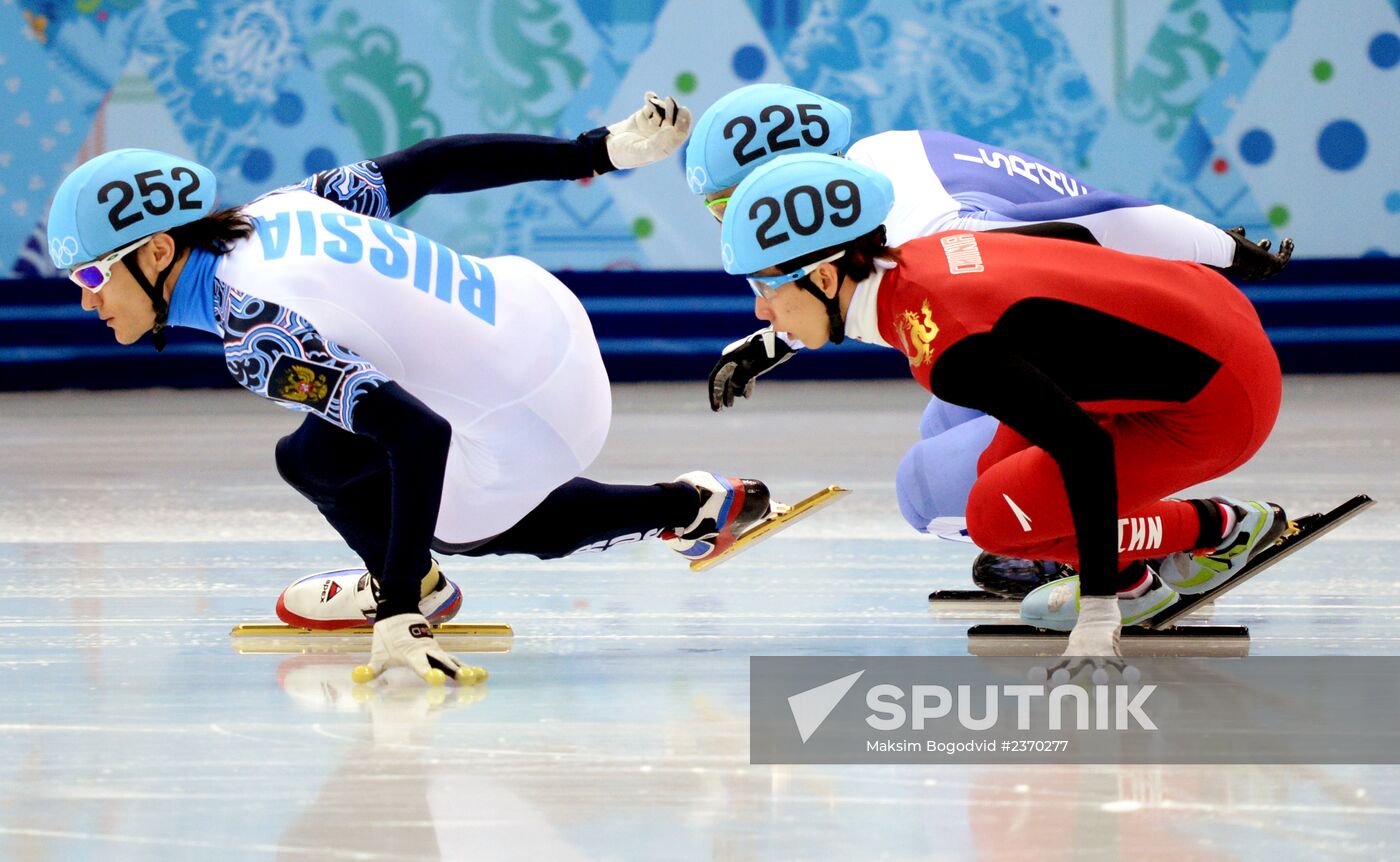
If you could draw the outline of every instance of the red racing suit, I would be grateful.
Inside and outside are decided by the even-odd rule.
[[[1113,595],[1117,574],[1128,562],[1198,547],[1201,524],[1195,505],[1161,498],[1234,469],[1258,451],[1273,426],[1281,400],[1281,374],[1276,356],[1248,299],[1226,279],[1200,264],[1134,256],[1076,241],[960,231],[935,234],[902,245],[898,264],[880,278],[875,304],[880,336],[908,357],[913,377],[942,400],[986,411],[1003,425],[981,457],[966,514],[969,535],[985,550],[1004,555],[1066,561],[1079,567],[1083,595]]]

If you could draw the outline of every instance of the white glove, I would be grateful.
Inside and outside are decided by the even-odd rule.
[[[1121,613],[1117,597],[1081,596],[1078,618],[1068,640],[1064,656],[1120,656]]]
[[[370,664],[356,668],[356,682],[365,682],[376,677],[390,666],[401,665],[409,668],[430,683],[434,681],[429,675],[433,669],[441,671],[449,678],[469,684],[474,683],[473,669],[464,667],[457,659],[443,650],[436,642],[426,618],[420,614],[405,613],[377,621],[374,626]],[[367,678],[361,678],[363,668],[368,670]]]
[[[645,95],[643,108],[622,121],[608,126],[609,135],[606,140],[608,158],[616,169],[628,169],[651,164],[669,156],[680,148],[689,134],[692,118],[690,111],[677,103],[673,97],[663,99],[649,90]]]

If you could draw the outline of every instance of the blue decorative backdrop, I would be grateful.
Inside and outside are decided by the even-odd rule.
[[[99,151],[122,146],[151,146],[193,156],[218,171],[226,203],[238,202],[322,168],[389,151],[438,134],[472,130],[572,135],[631,113],[646,88],[675,93],[698,113],[729,89],[756,80],[791,82],[841,100],[852,108],[858,136],[893,128],[940,128],[1032,153],[1077,171],[1091,183],[1168,202],[1219,224],[1296,237],[1303,257],[1400,256],[1400,0],[878,0],[416,0],[411,4],[269,0],[0,0],[0,276],[50,275],[42,238],[49,199],[65,172]],[[424,203],[406,215],[409,224],[468,253],[526,255],[554,269],[714,269],[718,230],[685,187],[678,158],[665,165],[582,183],[540,184]]]

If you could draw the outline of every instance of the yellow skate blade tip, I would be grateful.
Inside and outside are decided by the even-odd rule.
[[[772,503],[770,514],[736,539],[733,544],[720,553],[707,559],[694,561],[689,564],[690,570],[696,572],[711,568],[720,563],[783,530],[819,509],[850,493],[849,489],[836,485],[830,485],[825,488],[794,504]]]

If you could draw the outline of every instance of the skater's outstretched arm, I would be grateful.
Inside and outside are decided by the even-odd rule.
[[[614,170],[607,156],[607,128],[597,128],[570,139],[514,134],[462,134],[431,139],[374,159],[382,175],[391,216],[401,212],[427,195],[462,193],[539,180],[574,180]]]
[[[640,167],[664,159],[680,148],[689,133],[691,113],[673,99],[647,92],[642,109],[617,123],[587,131],[573,139],[514,134],[461,134],[430,139],[376,158],[320,172],[280,191],[304,189],[361,214],[379,218],[391,218],[429,195],[462,193],[540,180],[576,180],[620,169]]]

